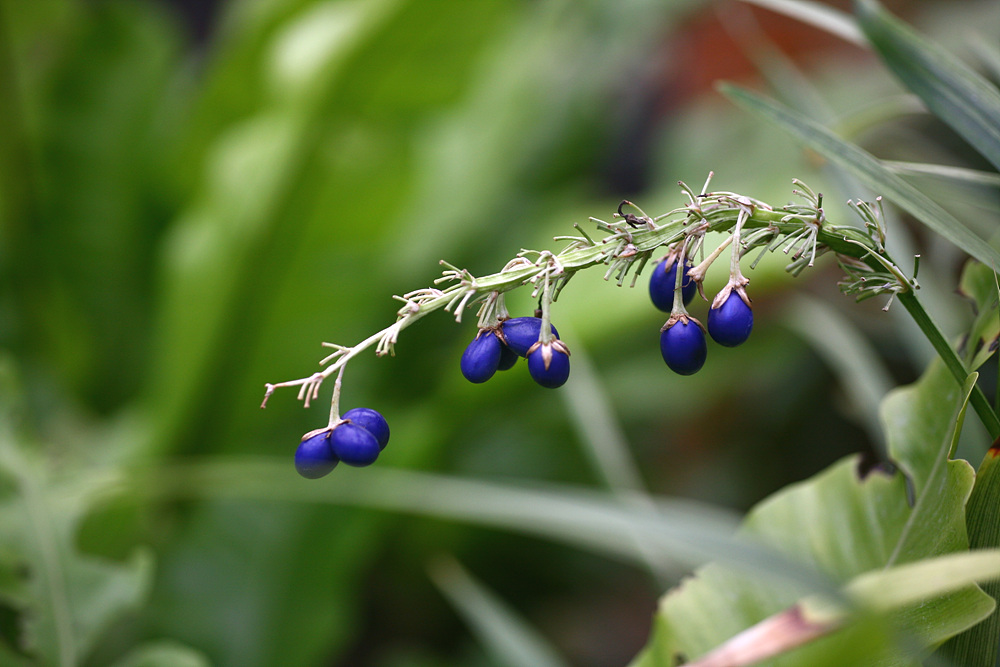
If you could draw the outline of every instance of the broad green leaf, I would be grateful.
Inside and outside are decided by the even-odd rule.
[[[720,91],[739,105],[757,114],[791,133],[808,146],[865,181],[874,191],[879,192],[933,230],[975,258],[988,265],[1000,266],[1000,252],[972,232],[935,202],[899,177],[868,152],[839,138],[826,128],[785,106],[749,91],[730,84],[721,84]]]
[[[499,664],[509,667],[564,667],[568,665],[542,636],[456,561],[451,558],[442,558],[431,564],[430,573],[435,583],[480,639],[485,648],[491,653]]]
[[[858,457],[849,457],[809,480],[780,491],[750,511],[741,532],[811,564],[844,583],[865,572],[967,549],[963,509],[972,485],[972,472],[967,464],[948,460],[966,405],[973,378],[961,389],[938,361],[915,385],[893,392],[882,402],[890,453],[913,482],[915,505],[908,503],[907,481],[902,473],[874,469],[865,477],[859,476]],[[689,659],[701,656],[763,620],[793,606],[806,592],[791,584],[782,587],[748,579],[723,564],[709,564],[662,598],[650,645],[634,664],[638,667],[670,665],[678,653]],[[879,660],[896,660],[898,664],[908,664],[881,623],[861,623],[797,648],[767,664],[810,667],[828,664],[879,664]],[[926,647],[933,646],[981,621],[992,610],[992,601],[977,588],[967,588],[894,615],[894,621]]]
[[[801,600],[792,607],[768,618],[740,633],[695,662],[689,667],[739,667],[758,663],[840,630],[860,611],[867,620],[875,612],[898,612],[905,608],[918,606],[920,614],[926,610],[922,607],[933,599],[980,583],[1000,578],[1000,550],[949,554],[887,569],[879,569],[858,575],[844,586],[841,600],[824,599],[814,596]],[[973,613],[986,614],[995,607],[994,601],[986,596],[970,602],[977,607]],[[966,599],[958,604],[969,604]]]
[[[918,34],[886,11],[874,0],[858,0],[855,4],[859,24],[866,36],[887,65],[909,90],[918,95],[931,110],[1000,170],[1000,90],[950,53]]]
[[[893,549],[885,564],[889,566],[927,556],[966,548],[968,543],[965,526],[964,507],[974,481],[974,472],[966,460],[949,460],[956,444],[969,394],[975,385],[976,374],[971,375],[963,388],[948,380],[952,377],[942,363],[936,361],[915,386],[895,390],[882,402],[881,413],[887,435],[889,456],[907,476],[913,496],[913,509],[903,524]],[[961,408],[951,421],[946,416],[957,404]]]
[[[975,319],[962,345],[963,360],[970,371],[979,369],[995,352],[1000,333],[1000,293],[998,290],[997,276],[994,270],[977,262],[969,261],[964,268],[960,281],[958,292],[969,301],[975,315]]]
[[[1000,449],[995,444],[987,453],[977,473],[977,479],[967,505],[967,526],[971,550],[1000,548],[1000,513],[996,512],[1000,503]],[[944,647],[945,653],[952,657],[955,664],[965,667],[993,667],[997,659],[998,638],[1000,634],[1000,611],[995,609],[988,619],[956,637]],[[1000,582],[993,581],[983,585],[984,591],[995,599],[1000,598]]]

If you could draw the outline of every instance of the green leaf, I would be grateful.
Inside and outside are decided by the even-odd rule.
[[[735,636],[703,657],[692,663],[689,667],[739,667],[758,663],[842,629],[845,623],[858,622],[851,616],[861,615],[866,620],[878,621],[872,612],[896,612],[916,606],[921,614],[934,599],[984,581],[1000,578],[1000,549],[987,552],[964,552],[928,559],[905,565],[863,573],[849,581],[842,591],[842,600],[831,600],[814,596],[801,600],[792,607],[769,617]],[[957,601],[963,613],[986,614],[996,606],[993,600],[985,596],[969,601]],[[967,604],[975,605],[975,610],[968,609]],[[905,612],[897,616],[897,620],[905,616]]]
[[[534,667],[566,667],[566,663],[549,643],[492,592],[465,570],[458,562],[451,558],[442,558],[431,565],[430,572],[434,581],[500,665],[515,667],[530,665]]]
[[[995,352],[997,343],[1000,338],[1000,317],[998,313],[1000,306],[996,273],[992,269],[977,262],[969,261],[964,268],[960,281],[958,292],[970,302],[976,317],[962,345],[963,360],[970,371],[979,369]]]
[[[152,580],[152,554],[137,548],[125,563],[114,562],[80,553],[75,542],[79,522],[101,493],[106,492],[109,478],[92,470],[70,477],[59,476],[37,453],[24,447],[6,428],[0,431],[0,469],[13,480],[15,493],[0,500],[0,543],[4,544],[2,565],[27,573],[27,578],[0,576],[0,596],[16,602],[26,618],[19,641],[21,649],[37,658],[40,664],[67,667],[81,664],[100,636],[124,611],[136,607],[146,594]]]
[[[965,184],[995,188],[1000,187],[1000,174],[978,170],[945,165],[899,161],[891,161],[885,160],[882,164],[897,173],[933,176]]]
[[[976,373],[969,377],[964,387],[958,387],[942,363],[936,361],[916,385],[895,390],[882,402],[881,414],[887,435],[890,458],[906,473],[913,495],[913,510],[902,525],[899,537],[885,564],[889,566],[921,557],[958,550],[967,547],[964,514],[964,505],[974,482],[974,472],[967,462],[949,460],[959,432],[969,394],[975,385]],[[961,407],[953,419],[948,420],[946,416],[957,405]]]
[[[927,558],[904,565],[864,573],[853,579],[845,586],[845,595],[870,609],[886,611],[917,603],[981,582],[1000,579],[1000,550],[959,552],[933,558]],[[988,598],[980,598],[985,602],[989,603]]]
[[[244,457],[230,457],[205,463],[129,472],[128,492],[176,497],[250,498],[349,505],[429,516],[511,530],[565,543],[644,566],[650,556],[691,565],[714,559],[723,560],[743,570],[768,578],[797,581],[801,585],[833,591],[828,580],[809,567],[800,566],[768,547],[732,536],[737,524],[731,513],[691,501],[655,499],[645,506],[627,502],[606,493],[553,484],[503,484],[477,479],[466,479],[380,467],[366,471],[365,477],[342,477],[336,485],[307,485],[289,474],[287,463]]]
[[[947,460],[960,425],[974,377],[961,389],[939,361],[913,386],[895,391],[885,399],[882,410],[890,452],[913,482],[915,505],[907,503],[907,480],[899,471],[889,472],[877,468],[864,477],[858,475],[858,457],[849,457],[805,482],[780,491],[750,511],[742,529],[744,535],[764,542],[845,582],[861,574],[899,564],[966,550],[964,506],[972,485],[972,471],[966,463]],[[677,654],[689,659],[703,655],[763,620],[792,607],[806,593],[799,587],[753,581],[723,564],[709,564],[662,599],[651,643],[635,663],[636,667],[674,665]],[[893,659],[898,664],[908,664],[883,623],[853,623],[841,631],[796,648],[780,657],[782,667],[878,663],[879,659]],[[992,601],[977,588],[967,588],[893,615],[894,622],[924,647],[933,646],[981,621],[992,610]]]
[[[941,235],[975,258],[988,265],[1000,267],[1000,252],[974,234],[953,216],[921,192],[903,180],[870,154],[859,147],[841,139],[826,128],[785,106],[732,84],[720,84],[720,91],[740,106],[757,114],[789,132],[811,148],[845,168],[937,233]]]
[[[742,0],[745,2],[769,9],[830,33],[857,45],[865,45],[863,35],[850,15],[824,4],[802,0]]]
[[[888,67],[907,88],[919,96],[931,111],[951,127],[1000,170],[1000,91],[993,85],[953,55],[917,33],[887,12],[874,0],[859,0],[855,5],[860,27]]]
[[[996,444],[987,453],[977,473],[977,479],[967,506],[967,527],[971,549],[994,549],[1000,546],[1000,513],[996,512],[1000,503],[1000,449]],[[955,664],[971,667],[992,667],[996,664],[1000,634],[1000,612],[996,608],[988,619],[955,638],[944,647],[944,652],[950,656]],[[1000,582],[992,581],[983,586],[984,591],[995,599],[1000,598]]]

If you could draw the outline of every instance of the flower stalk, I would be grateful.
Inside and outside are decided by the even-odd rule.
[[[683,279],[685,262],[703,242],[706,232],[730,233],[724,242],[690,272],[700,289],[707,266],[732,244],[731,276],[746,281],[739,269],[739,258],[758,247],[762,253],[782,248],[793,261],[785,268],[795,276],[823,253],[834,252],[848,277],[840,284],[843,291],[860,299],[886,293],[898,298],[933,345],[959,383],[963,383],[967,374],[964,365],[915,297],[916,280],[908,277],[886,253],[880,200],[875,205],[851,201],[851,207],[862,219],[866,227],[831,225],[822,208],[822,198],[797,179],[794,192],[806,202],[778,207],[729,191],[706,192],[711,176],[700,195],[681,182],[688,204],[652,218],[633,203],[624,200],[610,223],[594,217],[589,220],[606,236],[596,239],[574,224],[580,235],[556,237],[569,243],[559,252],[523,250],[496,273],[477,277],[442,260],[445,270],[433,286],[393,297],[402,304],[393,323],[351,347],[322,343],[335,351],[319,362],[325,368],[304,378],[266,385],[262,409],[276,388],[299,387],[298,398],[308,407],[325,379],[338,372],[330,416],[335,422],[342,370],[351,359],[374,346],[377,356],[393,355],[400,332],[429,314],[444,308],[460,322],[464,309],[480,302],[479,326],[509,317],[502,301],[505,292],[531,285],[534,294],[542,293],[542,337],[548,336],[551,305],[575,273],[601,264],[607,266],[605,280],[615,277],[620,287],[632,271],[632,285],[653,253],[666,246],[679,256],[678,282]],[[972,394],[972,405],[994,438],[1000,436],[1000,419],[978,387]],[[633,208],[639,215],[622,212],[624,205]]]

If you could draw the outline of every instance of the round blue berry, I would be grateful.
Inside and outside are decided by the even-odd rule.
[[[373,435],[378,443],[380,450],[384,449],[389,441],[390,433],[388,424],[384,417],[374,409],[360,407],[349,410],[342,415],[342,419],[350,420],[350,422],[363,428]]]
[[[483,383],[490,379],[498,369],[501,357],[502,344],[499,338],[494,332],[487,330],[481,330],[475,339],[468,345],[461,358],[461,371],[465,378],[474,383]]]
[[[688,322],[677,320],[668,328],[664,329],[661,333],[660,345],[663,358],[670,369],[681,375],[692,375],[702,368],[706,360],[707,354],[707,346],[704,333],[699,325],[691,318]]]
[[[502,344],[499,364],[497,370],[502,371],[508,370],[514,366],[519,358],[519,357],[507,344]]]
[[[551,347],[551,358],[548,368],[545,368],[543,353],[543,346],[539,346],[528,355],[528,368],[531,376],[540,386],[548,388],[556,388],[562,386],[568,379],[570,371],[570,364],[568,355],[555,347]]]
[[[670,257],[663,260],[656,266],[650,278],[649,287],[650,298],[656,308],[664,312],[672,312],[674,293],[676,283],[677,263],[676,258]],[[690,303],[696,293],[696,285],[686,272],[682,282],[682,300],[685,305]],[[687,270],[689,273],[691,266],[689,262]]]
[[[753,316],[752,309],[747,305],[736,291],[732,291],[720,307],[709,309],[707,321],[708,332],[715,341],[723,346],[732,347],[738,346],[747,340],[752,330],[753,324]]]
[[[346,464],[359,467],[370,465],[376,460],[381,450],[375,436],[366,429],[351,422],[339,424],[334,430],[330,438],[331,449],[336,457]]]
[[[297,472],[303,477],[309,479],[316,479],[325,476],[336,467],[338,460],[331,447],[331,438],[332,430],[325,429],[308,437],[304,437],[297,448],[294,461]]]
[[[508,347],[516,354],[521,357],[526,356],[529,348],[539,340],[541,329],[541,318],[535,317],[520,317],[507,320],[502,323],[502,332]],[[559,336],[555,327],[550,324],[552,332],[558,340]]]

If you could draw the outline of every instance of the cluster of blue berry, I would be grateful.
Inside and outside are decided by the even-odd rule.
[[[568,379],[570,370],[568,347],[561,341],[556,328],[550,324],[551,336],[542,337],[542,319],[538,317],[519,317],[505,320],[492,327],[480,329],[475,339],[468,345],[461,358],[461,371],[465,378],[474,383],[482,383],[488,380],[499,370],[507,370],[514,366],[519,357],[526,357],[530,375],[540,385],[547,388],[561,387]]]
[[[675,256],[669,256],[660,262],[654,270],[649,283],[649,291],[652,302],[660,310],[672,314],[661,330],[660,346],[662,355],[668,367],[680,375],[691,375],[700,370],[706,361],[707,351],[705,328],[698,320],[675,308],[675,293],[679,288],[683,305],[688,305],[694,297],[696,290],[696,282],[690,275],[692,267],[689,262],[682,281],[677,280],[677,270],[678,262]],[[753,324],[753,312],[742,285],[731,282],[715,298],[707,316],[707,333],[719,344],[729,347],[739,346],[749,338]]]
[[[529,375],[542,387],[557,388],[569,381],[570,351],[551,324],[550,310],[562,289],[579,270],[606,265],[605,280],[616,278],[620,287],[631,272],[633,285],[652,254],[663,247],[669,252],[655,267],[648,290],[655,307],[670,314],[661,330],[660,349],[667,366],[680,375],[697,373],[707,360],[707,335],[723,346],[734,347],[747,340],[753,327],[753,315],[739,261],[751,250],[761,249],[751,268],[767,253],[779,249],[793,259],[786,269],[795,276],[822,254],[834,251],[850,279],[844,291],[865,295],[910,292],[917,286],[885,254],[881,209],[861,202],[853,206],[865,221],[866,235],[853,226],[832,226],[826,221],[821,196],[796,179],[794,192],[806,202],[778,207],[735,193],[709,190],[710,174],[699,194],[680,182],[689,204],[652,218],[633,203],[622,200],[611,222],[590,218],[606,236],[595,241],[580,225],[574,225],[580,234],[555,238],[569,243],[561,251],[522,250],[497,273],[478,277],[442,260],[445,269],[434,285],[393,297],[402,302],[393,323],[352,346],[322,343],[334,352],[321,360],[322,370],[298,379],[266,384],[262,408],[277,388],[297,387],[305,408],[318,397],[321,384],[336,373],[328,426],[305,434],[295,456],[296,468],[305,478],[318,478],[328,473],[341,461],[357,467],[373,463],[388,440],[389,430],[384,418],[374,410],[359,407],[339,416],[340,383],[347,362],[372,346],[377,356],[392,355],[401,331],[435,310],[451,312],[459,323],[466,308],[479,303],[477,334],[461,356],[461,373],[472,383],[482,383],[526,357]],[[698,290],[701,294],[706,272],[728,247],[731,252],[729,280],[712,301],[705,327],[685,309]],[[531,286],[539,308],[534,317],[510,318],[503,296],[514,289]],[[724,233],[724,240],[712,252],[704,253],[704,242],[708,233]],[[703,258],[697,266],[690,260],[697,255]]]
[[[390,433],[388,423],[378,411],[368,408],[354,408],[345,413],[336,425],[308,432],[303,437],[295,454],[295,468],[301,476],[310,479],[316,479],[328,475],[340,461],[352,466],[363,467],[373,463],[388,443]]]

